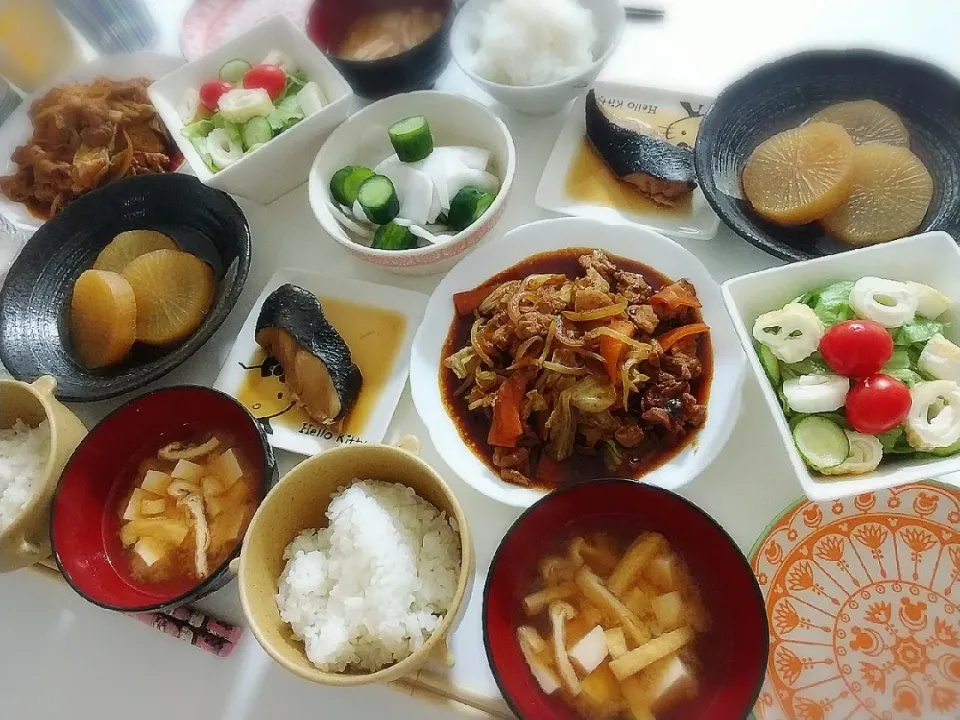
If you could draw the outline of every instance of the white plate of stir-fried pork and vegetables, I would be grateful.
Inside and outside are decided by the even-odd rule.
[[[139,52],[130,54],[106,56],[73,70],[25,100],[0,128],[0,213],[19,227],[34,230],[80,195],[114,180],[135,175],[173,172],[183,160],[146,95],[146,88],[152,81],[183,65],[183,59],[153,52]]]
[[[699,261],[676,243],[648,228],[569,218],[537,222],[517,229],[485,246],[455,267],[434,292],[413,346],[411,377],[414,402],[444,460],[475,489],[508,504],[527,507],[549,490],[571,482],[602,477],[629,477],[672,489],[691,481],[712,461],[728,439],[733,426],[727,419],[738,410],[745,363],[715,282]]]

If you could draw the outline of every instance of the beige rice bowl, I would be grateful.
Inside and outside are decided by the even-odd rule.
[[[328,527],[302,531],[284,550],[285,565],[276,599],[282,620],[290,625],[296,638],[302,640],[308,659],[323,672],[363,671],[374,672],[409,657],[426,642],[440,624],[456,594],[460,570],[461,545],[457,523],[404,485],[372,480],[358,480],[334,494],[326,513]]]

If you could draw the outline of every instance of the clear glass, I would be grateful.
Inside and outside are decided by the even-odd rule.
[[[155,46],[158,39],[158,29],[143,0],[54,0],[56,5],[66,17],[99,53],[108,54],[139,51]]]
[[[67,23],[48,0],[0,0],[0,73],[26,93],[31,93],[55,79],[79,61],[80,54]]]

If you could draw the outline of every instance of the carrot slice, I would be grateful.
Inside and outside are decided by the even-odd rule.
[[[604,360],[604,364],[610,378],[615,383],[619,376],[619,362],[625,348],[625,343],[618,339],[607,335],[601,335],[599,339],[599,351]],[[628,337],[632,337],[636,328],[631,322],[622,320],[614,320],[609,325],[610,329]]]
[[[458,315],[465,316],[473,313],[494,290],[495,286],[483,286],[474,289],[454,294],[453,298],[456,311]]]
[[[676,328],[665,333],[656,339],[665,351],[678,342],[688,337],[702,333],[709,332],[709,326],[702,323],[695,323]]]
[[[526,379],[521,375],[516,373],[499,386],[494,407],[493,420],[488,437],[488,441],[491,445],[510,448],[516,447],[517,441],[522,434],[523,430],[520,414],[520,405],[525,393]]]
[[[657,293],[650,298],[650,303],[666,305],[671,308],[684,307],[700,308],[702,305],[696,296],[679,283],[673,283],[664,287]]]

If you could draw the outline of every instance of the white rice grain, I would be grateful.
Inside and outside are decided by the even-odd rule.
[[[48,458],[50,446],[50,432],[47,422],[43,421],[37,428],[31,428],[18,419],[11,429],[0,430],[0,532],[8,527],[20,514],[33,497],[37,489],[36,484],[44,471]]]
[[[363,479],[335,494],[327,511],[328,528],[302,531],[288,546],[283,555],[287,562],[276,597],[282,620],[290,624],[296,637],[303,640],[309,661],[325,672],[340,672],[348,668],[373,671],[406,658],[427,641],[447,611],[455,593],[460,570],[460,539],[454,522],[404,485]]]
[[[592,48],[598,37],[592,13],[576,0],[500,0],[492,4],[481,20],[476,39],[478,47],[474,57],[474,72],[489,81],[512,86],[537,86],[565,80],[586,71],[594,62]]]

